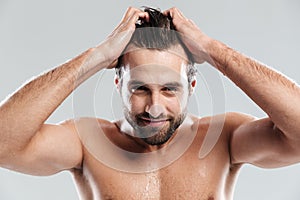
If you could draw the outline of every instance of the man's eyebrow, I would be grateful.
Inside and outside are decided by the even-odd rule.
[[[137,80],[130,80],[128,83],[128,85],[145,85],[145,83],[141,81]]]
[[[182,88],[183,86],[181,83],[177,82],[168,82],[170,83],[165,83],[164,86],[169,87],[175,87]]]
[[[181,88],[183,87],[182,83],[176,82],[168,82],[166,83],[165,83],[161,86],[168,87],[174,87]],[[128,85],[147,85],[147,84],[141,81],[137,80],[130,80],[128,83]]]

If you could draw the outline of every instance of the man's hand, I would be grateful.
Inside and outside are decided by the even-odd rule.
[[[206,49],[211,39],[201,31],[193,21],[185,17],[180,10],[174,7],[165,11],[164,10],[164,14],[170,17],[171,17],[173,23],[176,29],[181,35],[181,37],[184,43],[192,54],[194,58],[195,62],[200,64],[204,62],[205,61],[209,62],[211,61],[208,54],[207,53]]]
[[[149,20],[149,14],[136,8],[130,7],[129,7],[126,12],[123,18],[119,24],[108,37],[101,46],[103,45],[103,53],[106,59],[110,60],[111,64],[107,67],[108,69],[113,68],[116,66],[118,57],[122,54],[122,52],[126,47],[131,38],[132,35],[135,30],[135,23],[140,19],[147,21]]]

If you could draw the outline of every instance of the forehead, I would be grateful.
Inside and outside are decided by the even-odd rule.
[[[132,68],[138,66],[152,64],[164,66],[172,68],[173,68],[175,71],[177,67],[182,65],[183,64],[187,65],[188,63],[188,59],[183,48],[179,46],[175,46],[171,48],[162,50],[152,49],[140,48],[132,46],[128,47],[127,47],[126,51],[123,57],[123,63],[128,66]]]
[[[158,50],[140,49],[141,48],[125,53],[123,57],[124,71],[123,78],[130,80],[134,79],[145,82],[152,83],[163,84],[163,82],[172,81],[178,81],[182,82],[184,78],[187,79],[186,70],[188,61],[186,57],[182,54],[185,52],[180,52],[180,50],[173,49],[167,50]]]

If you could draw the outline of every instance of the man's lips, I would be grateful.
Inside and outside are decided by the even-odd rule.
[[[170,120],[166,118],[160,119],[162,118],[158,119],[149,118],[143,117],[138,118],[143,122],[144,125],[153,126],[162,126],[168,121]]]

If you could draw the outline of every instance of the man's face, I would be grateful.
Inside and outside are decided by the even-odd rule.
[[[163,144],[169,140],[179,126],[183,121],[186,115],[186,109],[189,96],[189,90],[186,71],[187,63],[186,59],[181,56],[176,55],[174,52],[142,49],[139,49],[125,54],[123,59],[124,67],[122,80],[118,80],[118,84],[123,102],[125,119],[133,126],[135,136],[143,139],[143,141],[150,145],[159,145]]]

